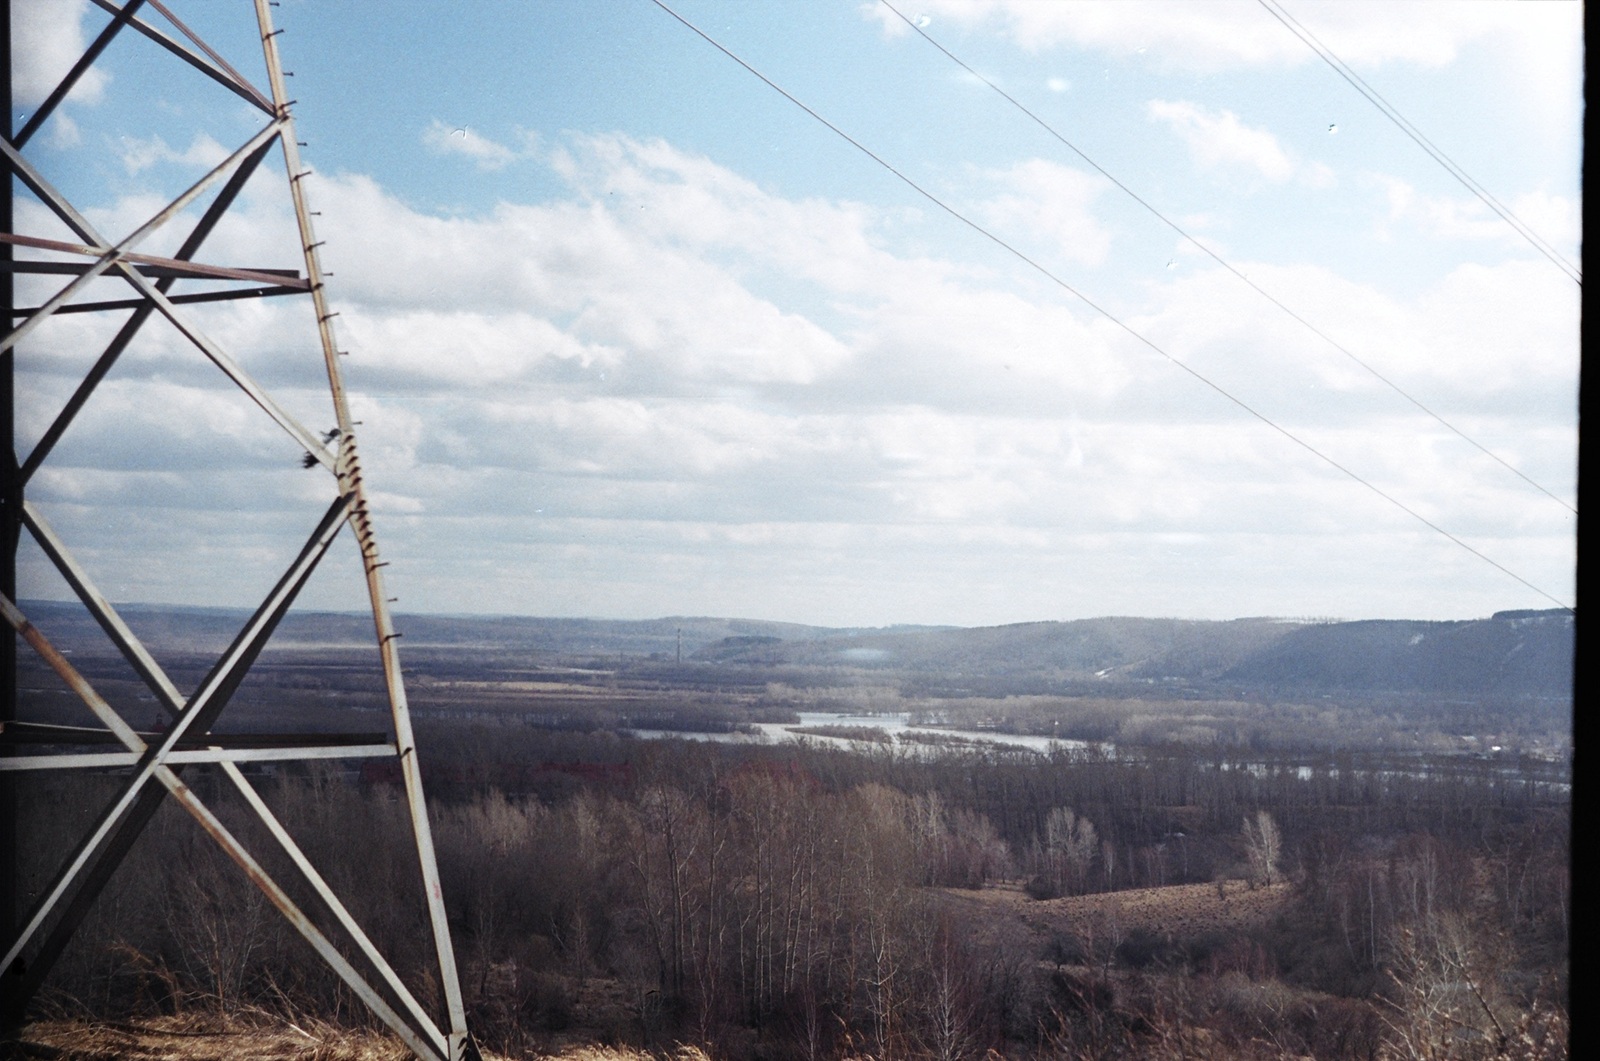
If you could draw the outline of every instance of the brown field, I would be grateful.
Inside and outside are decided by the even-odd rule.
[[[1087,925],[1114,923],[1123,933],[1145,931],[1177,942],[1257,927],[1269,919],[1291,896],[1292,886],[1286,882],[1250,889],[1242,880],[1225,881],[1220,897],[1217,884],[1186,884],[1041,900],[1029,899],[1019,882],[1007,882],[978,891],[944,889],[948,902],[971,915],[969,921],[994,924],[1005,922],[1022,925],[1036,937],[1047,938],[1057,933],[1073,932]]]

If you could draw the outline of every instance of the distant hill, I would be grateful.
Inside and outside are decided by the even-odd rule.
[[[1229,669],[1224,679],[1280,687],[1329,687],[1344,690],[1570,696],[1572,692],[1575,622],[1573,615],[1562,610],[1498,613],[1488,619],[1457,622],[1368,621],[1302,627]]]
[[[1108,618],[1062,622],[1039,622],[986,628],[872,631],[751,647],[742,653],[725,643],[709,647],[702,656],[730,662],[747,656],[765,661],[818,666],[832,665],[875,666],[892,669],[999,676],[1045,672],[1075,678],[1163,678],[1202,679],[1214,677],[1285,636],[1289,628],[1276,619],[1249,619],[1221,622],[1125,618]]]
[[[1032,676],[1109,682],[1180,683],[1190,686],[1218,685],[1310,693],[1317,691],[1571,697],[1575,624],[1570,612],[1501,612],[1487,619],[1447,622],[1381,620],[1313,623],[1264,618],[1227,621],[1113,618],[912,632],[884,631],[771,643],[729,639],[703,649],[698,658],[726,663],[852,666],[992,679]]]
[[[507,616],[398,614],[395,621],[408,649],[456,648],[601,657],[676,656],[681,631],[684,658],[727,638],[802,642],[812,638],[851,635],[858,631],[769,621],[702,617],[673,617],[637,621]],[[223,650],[250,617],[246,609],[130,604],[115,605],[126,622],[152,649],[213,652]],[[280,624],[268,648],[320,646],[334,648],[372,645],[374,634],[371,616],[364,612],[291,612]],[[81,650],[98,652],[104,641],[97,625],[76,602],[22,601],[24,613],[64,647],[81,646]]]
[[[1077,683],[1180,686],[1198,692],[1249,689],[1310,695],[1324,693],[1571,697],[1576,622],[1569,611],[1506,611],[1484,619],[1449,622],[1394,620],[1312,622],[1264,618],[1212,621],[1114,617],[976,628],[906,627],[841,629],[742,619],[682,617],[635,621],[518,617],[407,615],[396,617],[406,652],[435,656],[455,649],[524,658],[533,666],[570,658],[676,661],[680,647],[685,664],[762,668],[856,669],[961,682],[998,682],[1003,690]],[[119,607],[132,628],[156,650],[214,652],[224,647],[249,616],[244,610],[127,605]],[[360,614],[307,612],[287,616],[268,648],[353,648],[372,645],[371,618]],[[109,651],[93,623],[77,604],[24,601],[24,611],[62,646],[96,654]]]

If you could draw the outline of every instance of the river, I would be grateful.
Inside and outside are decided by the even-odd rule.
[[[891,739],[895,748],[910,749],[945,750],[970,746],[968,741],[980,745],[1027,749],[1046,754],[1053,746],[1074,749],[1089,748],[1090,742],[940,727],[912,726],[907,712],[864,714],[821,712],[799,712],[800,723],[756,723],[758,733],[703,733],[636,729],[628,732],[641,739],[677,738],[725,743],[777,743],[807,741],[859,750],[888,746],[880,742],[798,733],[793,730],[821,727],[869,728],[884,731]],[[957,739],[949,744],[933,744],[914,739],[903,740],[901,734],[913,734],[931,737],[947,736]]]

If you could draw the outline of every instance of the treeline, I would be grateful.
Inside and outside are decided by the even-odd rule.
[[[903,700],[913,724],[989,730],[999,733],[1115,743],[1121,746],[1179,743],[1272,750],[1341,749],[1403,749],[1416,752],[1458,752],[1503,747],[1558,752],[1570,727],[1570,701],[1544,697],[1439,699],[1393,694],[1381,697],[1344,694],[1335,699],[1259,690],[1220,695],[1216,689],[1196,690],[1167,685],[1122,690],[1092,689],[1071,695],[1020,694],[1004,695],[967,688]]]
[[[557,1032],[653,1046],[694,1040],[719,1058],[978,1058],[990,1049],[1014,1057],[1565,1057],[1566,940],[1570,915],[1570,794],[1545,764],[1343,758],[1319,761],[1180,747],[1123,755],[981,749],[850,752],[817,746],[749,747],[481,726],[427,734],[430,753],[445,764],[491,755],[630,768],[544,772],[528,792],[446,787],[432,808],[441,871],[475,1028],[491,1045],[522,1050]],[[148,1007],[258,1005],[360,1020],[355,1003],[186,819],[165,812],[114,881],[52,980],[55,1001],[106,1015]],[[412,861],[394,789],[322,771],[267,783],[265,793],[383,950],[429,992]],[[1179,885],[1285,896],[1272,915],[1247,929],[1131,923],[1071,897]],[[48,825],[26,849],[35,878],[59,849],[78,804],[42,783],[31,790]],[[1052,928],[1033,931],[1020,914],[1035,902]],[[1007,889],[1012,907],[961,900]]]

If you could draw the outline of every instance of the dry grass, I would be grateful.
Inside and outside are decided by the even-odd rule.
[[[1288,882],[1250,889],[1241,881],[1227,881],[1220,896],[1216,884],[1179,885],[1050,900],[1036,904],[1046,908],[1043,917],[1076,919],[1088,916],[1116,914],[1128,930],[1144,929],[1181,938],[1256,927],[1264,923],[1290,899],[1293,887]]]
[[[339,1029],[320,1023],[187,1015],[144,1019],[132,1022],[42,1021],[27,1026],[11,1056],[82,1061],[111,1061],[116,1058],[137,1061],[208,1061],[246,1057],[263,1061],[401,1061],[413,1056],[398,1039],[367,1032]]]
[[[638,1049],[593,1045],[584,1045],[565,1048],[560,1053],[536,1055],[541,1059],[553,1061],[662,1061],[662,1059]],[[667,1057],[666,1061],[709,1061],[708,1056],[699,1047],[680,1045]]]
[[[1143,930],[1176,940],[1192,939],[1255,928],[1270,919],[1290,898],[1293,886],[1285,882],[1249,890],[1243,881],[1227,881],[1220,896],[1216,884],[1186,884],[1044,900],[1031,900],[1015,882],[974,891],[947,890],[948,901],[968,907],[969,912],[982,918],[1008,918],[1042,937],[1070,930],[1089,922],[1113,920],[1126,932]]]
[[[133,1022],[40,1021],[26,1026],[19,1041],[0,1044],[0,1058],[35,1058],[55,1061],[228,1061],[245,1057],[257,1061],[410,1061],[414,1056],[398,1038],[373,1032],[348,1029],[311,1021],[297,1023],[260,1017],[248,1019],[215,1015],[149,1018]],[[633,1048],[582,1043],[515,1056],[483,1051],[486,1061],[710,1061],[703,1051],[694,1046],[680,1046],[664,1057]]]

